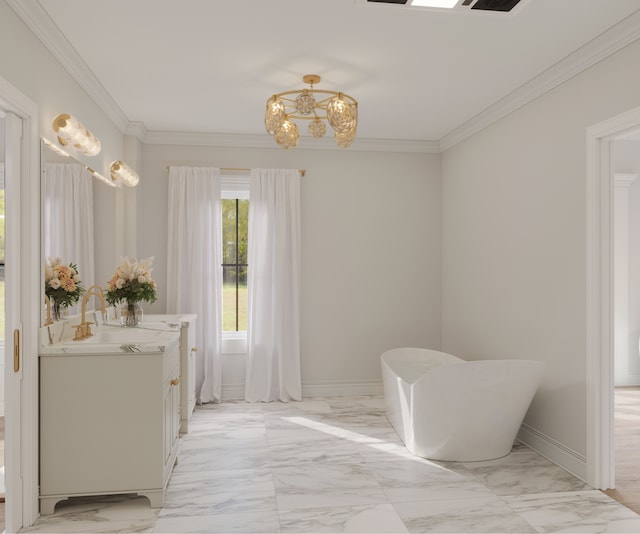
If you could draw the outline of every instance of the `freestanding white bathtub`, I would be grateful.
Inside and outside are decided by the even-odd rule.
[[[408,450],[420,457],[444,461],[476,461],[494,459],[509,454],[521,424],[542,378],[543,366],[541,362],[526,360],[495,360],[467,361],[443,352],[418,348],[398,348],[382,353],[381,360],[386,408],[389,420]]]

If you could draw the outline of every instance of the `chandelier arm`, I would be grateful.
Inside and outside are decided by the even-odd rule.
[[[332,97],[341,96],[345,100],[352,104],[357,104],[357,101],[351,96],[343,92],[315,89],[309,90],[309,92],[313,94],[325,94],[330,96],[323,99],[322,101],[328,100]],[[284,100],[290,101],[294,101],[293,99],[283,98],[287,95],[301,94],[303,90],[292,90],[276,94],[275,97]]]
[[[327,119],[326,114],[324,115],[305,115],[307,116],[299,115],[287,114],[287,118],[290,119],[313,120],[318,119],[325,120]]]

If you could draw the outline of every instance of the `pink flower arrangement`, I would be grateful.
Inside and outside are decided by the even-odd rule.
[[[84,292],[78,272],[77,266],[72,263],[68,265],[63,264],[60,258],[48,258],[45,267],[45,293],[50,300],[60,306],[66,307],[73,306],[80,298]]]

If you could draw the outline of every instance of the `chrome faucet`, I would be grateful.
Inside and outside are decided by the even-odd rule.
[[[86,321],[86,305],[90,296],[94,296],[100,299],[101,303],[100,309],[104,315],[106,312],[106,303],[103,291],[98,285],[92,285],[86,292],[82,300],[81,311],[81,324],[73,326],[77,329],[73,340],[81,340],[93,335],[90,326],[93,322]]]

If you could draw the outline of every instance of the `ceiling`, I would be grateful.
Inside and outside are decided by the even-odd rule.
[[[636,0],[524,0],[510,13],[492,13],[455,10],[428,10],[348,0],[42,0],[7,0],[40,37],[57,44],[55,53],[74,69],[75,75],[120,121],[142,123],[147,131],[265,135],[263,120],[266,98],[275,93],[303,87],[302,76],[313,72],[323,78],[315,88],[344,91],[359,101],[358,139],[441,141],[503,106],[505,112],[526,96],[577,73],[576,66],[595,62],[603,49],[614,50],[640,35],[640,2]]]

